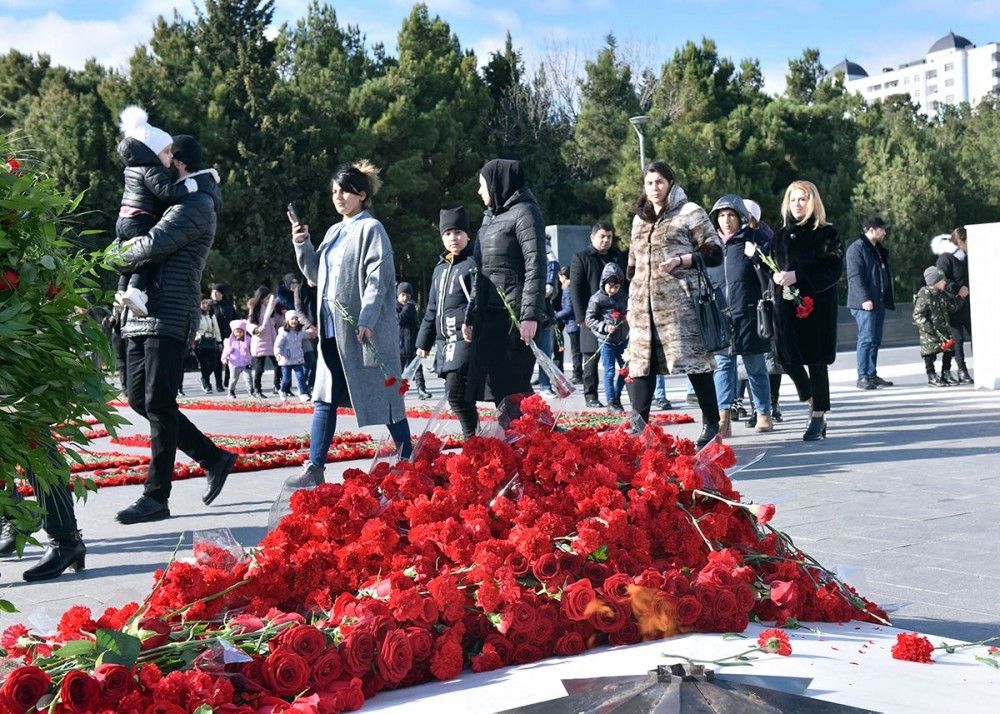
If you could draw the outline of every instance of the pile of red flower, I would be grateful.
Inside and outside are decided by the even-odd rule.
[[[523,401],[524,417],[512,423],[507,440],[472,438],[456,453],[442,453],[439,443],[422,444],[412,462],[378,465],[371,473],[349,470],[343,480],[294,494],[291,514],[242,562],[226,551],[204,550],[195,563],[172,562],[145,603],[90,620],[90,612],[67,613],[52,643],[25,632],[5,633],[4,645],[11,654],[36,659],[35,687],[17,701],[58,693],[68,709],[67,663],[85,678],[97,711],[138,712],[156,702],[160,711],[189,711],[206,704],[218,711],[282,712],[294,701],[297,712],[333,712],[353,708],[382,689],[454,677],[467,667],[480,671],[578,653],[600,645],[625,645],[685,632],[724,632],[745,630],[752,615],[767,620],[838,621],[884,619],[884,614],[801,552],[766,523],[774,507],[743,506],[723,470],[734,463],[731,449],[715,444],[696,455],[692,443],[650,427],[638,438],[627,431],[552,430],[552,417],[541,397]],[[99,653],[126,668],[114,690],[93,666]],[[85,650],[46,655],[45,649],[61,642]],[[12,707],[12,675],[0,690],[0,702]]]

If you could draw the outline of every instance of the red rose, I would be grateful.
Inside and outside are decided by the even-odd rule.
[[[556,586],[556,581],[561,580],[563,576],[558,559],[555,553],[545,553],[532,564],[532,573],[537,580],[548,587],[551,584]]]
[[[505,564],[510,570],[515,577],[521,577],[527,574],[531,566],[530,562],[526,556],[518,552],[512,552],[505,558]]]
[[[586,645],[581,634],[576,632],[565,632],[556,641],[554,647],[554,654],[561,656],[570,656],[579,654],[586,649]]]
[[[123,665],[106,663],[99,666],[94,670],[94,677],[100,685],[101,693],[105,700],[112,702],[117,702],[131,692],[135,685],[134,677],[129,669]]]
[[[420,627],[408,627],[405,631],[408,639],[409,639],[414,662],[421,662],[429,659],[433,651],[433,639],[430,633],[427,629]]]
[[[622,645],[631,645],[642,641],[642,632],[638,623],[633,619],[629,618],[624,623],[622,627],[616,631],[610,633],[608,638],[609,644],[617,646]],[[657,623],[655,626],[659,632],[663,623]]]
[[[265,685],[264,668],[264,657],[257,654],[250,654],[251,660],[243,662],[238,665],[239,673],[251,682],[262,687]]]
[[[740,611],[739,602],[735,593],[729,589],[723,589],[719,591],[714,604],[715,617],[719,620],[729,619]]]
[[[47,290],[47,298],[51,299],[57,296],[62,290],[64,286],[58,286],[53,279],[50,284]]]
[[[694,624],[702,612],[702,606],[698,599],[691,595],[685,595],[676,601],[676,612],[678,624],[682,626],[689,626]]]
[[[7,269],[0,278],[0,291],[12,290],[16,290],[19,284],[19,275],[15,270]]]
[[[301,656],[282,646],[270,654],[265,660],[263,666],[263,674],[266,685],[278,696],[289,696],[303,691],[307,687],[309,680],[309,665]]]
[[[412,666],[413,660],[413,652],[405,631],[397,629],[389,632],[385,637],[378,651],[376,662],[379,673],[388,684],[398,684],[406,675]]]
[[[916,633],[899,633],[897,637],[897,643],[890,649],[893,659],[923,663],[933,663],[932,656],[934,648],[928,639]]]
[[[141,651],[147,651],[162,646],[168,643],[170,638],[171,626],[166,622],[158,618],[145,618],[140,621],[138,635],[141,642]]]
[[[787,656],[791,654],[792,650],[788,636],[784,631],[777,629],[769,629],[762,631],[758,639],[758,645],[761,650],[765,652],[777,654],[783,656]]]
[[[310,625],[300,625],[282,632],[279,636],[281,643],[303,658],[307,663],[311,663],[317,659],[327,646],[327,636],[320,630]]]
[[[332,707],[326,711],[354,711],[361,708],[364,702],[364,695],[362,689],[362,681],[356,677],[349,680],[342,679],[331,684],[324,693],[333,695],[329,700]]]
[[[544,655],[540,648],[531,643],[523,643],[515,647],[513,655],[513,664],[527,664],[542,659]]]
[[[362,677],[370,673],[375,660],[375,637],[365,629],[355,629],[347,637],[342,646],[342,656],[344,668],[351,676]]]
[[[234,617],[229,623],[230,627],[233,628],[234,634],[256,632],[264,628],[264,623],[260,618],[245,614]]]
[[[533,604],[520,600],[513,604],[511,611],[513,617],[512,626],[513,630],[517,632],[531,632],[535,630],[538,616],[536,608]]]
[[[0,691],[0,701],[9,709],[17,714],[20,714],[34,708],[39,699],[47,693],[52,678],[37,666],[23,666],[15,669],[8,675]]]
[[[589,579],[581,579],[569,585],[563,589],[561,599],[561,611],[570,621],[579,621],[586,620],[596,599],[596,594]]]
[[[598,606],[594,608],[588,619],[595,629],[608,633],[614,632],[623,627],[626,620],[629,614],[626,611],[627,606],[619,603],[598,603]]]
[[[78,670],[71,670],[66,676],[60,688],[59,696],[63,704],[72,712],[90,712],[96,710],[101,698],[101,687],[97,680],[85,672]]]
[[[769,597],[774,604],[780,607],[788,607],[793,605],[798,599],[798,588],[797,583],[775,580],[770,583],[770,592]]]
[[[310,681],[311,688],[321,690],[341,676],[343,670],[342,659],[337,647],[331,645],[311,664]]]

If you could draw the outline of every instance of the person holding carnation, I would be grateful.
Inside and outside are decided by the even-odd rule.
[[[961,310],[968,292],[968,288],[961,288],[958,295],[952,296],[946,292],[947,278],[944,272],[937,266],[930,266],[923,273],[925,284],[916,295],[913,308],[913,322],[917,326],[920,337],[920,354],[924,361],[930,387],[944,387],[951,383],[945,379],[947,368],[944,357],[950,357],[955,343],[949,336],[950,317]],[[939,378],[936,372],[936,355],[942,353],[942,374]]]
[[[601,288],[590,297],[586,313],[586,325],[598,339],[604,377],[604,389],[609,411],[613,413],[624,413],[621,397],[625,382],[625,376],[619,372],[625,365],[624,353],[628,345],[628,326],[626,319],[628,298],[623,289],[624,276],[619,266],[613,262],[609,262],[604,267],[601,278]]]
[[[359,427],[384,423],[404,459],[412,453],[410,430],[406,419],[404,401],[395,378],[400,335],[395,310],[395,271],[392,247],[383,225],[369,213],[370,201],[381,185],[378,169],[366,160],[340,166],[331,179],[332,202],[343,220],[330,228],[317,248],[312,243],[308,225],[299,223],[291,212],[292,239],[299,267],[307,279],[317,285],[319,352],[313,398],[315,408],[311,431],[310,454],[302,474],[305,480],[323,483],[323,470],[336,427],[337,406],[353,406]]]
[[[772,277],[773,282],[782,288],[782,299],[775,300],[775,328],[778,356],[783,367],[795,385],[800,400],[811,406],[810,420],[802,440],[813,441],[826,437],[827,423],[824,415],[830,408],[830,393],[828,367],[836,357],[838,299],[837,286],[844,269],[844,250],[842,241],[835,228],[826,221],[826,212],[817,188],[812,182],[800,180],[790,184],[785,192],[781,209],[783,224],[775,233],[771,246],[771,256],[777,268]]]

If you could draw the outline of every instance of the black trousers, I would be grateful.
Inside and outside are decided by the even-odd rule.
[[[34,492],[36,500],[42,510],[41,519],[43,528],[51,540],[74,540],[78,529],[75,513],[73,497],[69,482],[69,471],[65,462],[53,445],[47,458],[58,468],[65,469],[66,481],[43,490],[30,467],[26,469],[26,477]],[[14,488],[12,495],[13,500],[18,501],[24,500]]]
[[[196,354],[199,364],[202,383],[202,386],[206,388],[210,387],[213,375],[215,376],[216,386],[220,392],[223,388],[221,373],[221,365],[220,354],[215,348],[203,350],[197,350]]]
[[[580,334],[578,330],[577,332],[567,333],[572,356],[572,376],[582,379],[583,375],[583,356],[580,349]],[[596,379],[596,370],[595,372],[595,381]]]
[[[714,376],[712,372],[687,374],[698,399],[703,423],[717,425],[719,421],[719,412],[714,381]],[[641,417],[644,422],[648,422],[651,407],[656,384],[657,375],[654,370],[652,374],[640,377],[633,377],[631,382],[627,384],[631,405],[632,415]]]
[[[825,412],[830,410],[830,392],[828,368],[827,364],[815,364],[806,366],[786,364],[782,363],[782,366],[795,385],[798,397],[801,402],[812,398],[812,410]]]
[[[582,355],[582,367],[584,390],[584,397],[589,398],[598,399],[598,390],[599,386],[598,373],[598,364],[600,360],[597,352],[584,352]]]
[[[223,451],[219,448],[182,414],[177,405],[176,396],[182,374],[179,368],[186,353],[185,345],[179,340],[167,337],[144,336],[127,339],[128,401],[131,408],[149,421],[151,436],[151,460],[143,494],[165,504],[170,496],[176,452],[178,448],[204,466],[212,465],[222,457]]]
[[[534,356],[530,349],[520,338],[520,333],[513,329],[508,313],[490,309],[476,329],[473,340],[474,350],[469,376],[469,388],[472,392],[471,396],[475,397],[482,383],[488,385],[490,395],[496,405],[500,405],[504,398],[515,394],[532,393],[531,378],[535,365]]]
[[[462,371],[452,371],[445,374],[445,388],[449,405],[459,421],[464,437],[468,439],[475,434],[478,424],[478,414],[475,400],[468,400],[467,389],[467,374]]]
[[[261,384],[266,362],[269,360],[272,364],[274,377],[274,391],[280,391],[281,371],[274,357],[270,356],[254,356],[252,359],[253,379],[254,389],[258,392],[263,392]]]

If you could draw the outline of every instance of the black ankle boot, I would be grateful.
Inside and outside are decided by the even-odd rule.
[[[745,423],[746,428],[755,428],[757,423],[757,412],[755,408],[750,414]]]
[[[813,441],[826,438],[826,434],[827,424],[824,415],[817,417],[810,417],[809,423],[806,431],[803,435],[803,441]]]
[[[974,381],[966,367],[962,366],[958,368],[957,376],[957,380],[958,384],[962,384],[967,383],[972,384]]]
[[[17,529],[5,518],[0,519],[0,556],[5,556],[13,554],[16,550]]]
[[[51,539],[41,560],[35,566],[23,572],[23,579],[30,582],[56,578],[71,566],[78,572],[85,568],[86,547],[79,531],[70,536]]]
[[[702,432],[696,441],[696,448],[699,450],[703,448],[719,434],[719,424],[717,423],[712,424],[708,423],[705,423]]]

